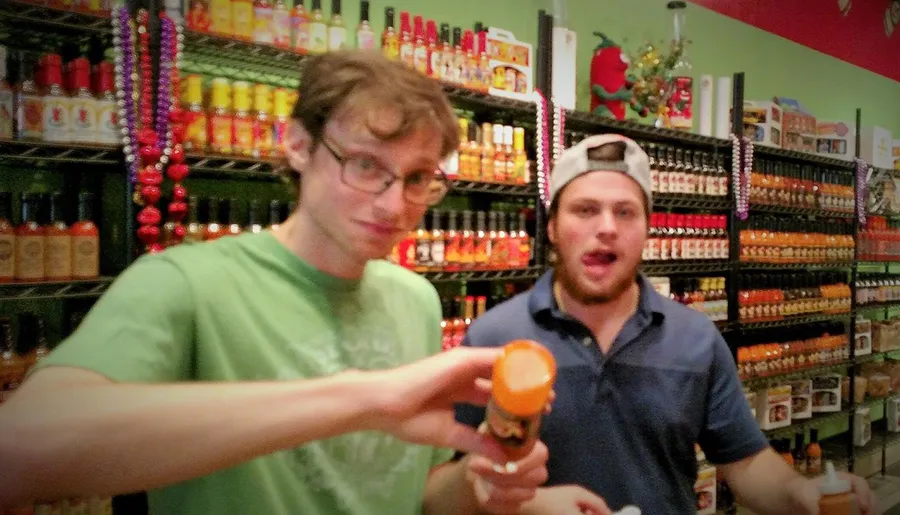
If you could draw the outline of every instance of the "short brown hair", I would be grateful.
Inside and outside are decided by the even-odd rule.
[[[373,134],[385,141],[404,137],[424,127],[435,129],[441,139],[441,158],[445,157],[459,146],[459,135],[457,117],[446,95],[438,82],[399,62],[388,59],[378,52],[353,50],[343,50],[311,57],[304,61],[302,77],[298,92],[299,96],[291,117],[300,122],[312,138],[313,149],[322,138],[325,126],[335,114],[348,108],[374,114],[385,108],[395,111],[399,116],[399,123],[388,131],[376,129],[368,118],[364,120]],[[299,189],[300,172],[284,166],[282,174],[295,189]]]

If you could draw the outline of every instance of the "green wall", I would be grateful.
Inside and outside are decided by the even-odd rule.
[[[891,129],[900,140],[900,83],[838,60],[771,34],[689,3],[687,11],[686,34],[692,41],[689,53],[696,76],[707,74],[721,76],[743,71],[746,78],[745,99],[767,100],[776,95],[797,98],[817,117],[852,121],[857,107],[862,109],[864,125],[876,124]],[[567,25],[578,34],[578,109],[588,109],[588,75],[592,51],[597,41],[592,32],[602,30],[630,51],[646,40],[668,39],[671,34],[671,19],[663,0],[560,0],[566,7]],[[371,0],[371,17],[376,31],[383,29],[385,6],[393,6],[397,11],[406,10],[438,21],[469,28],[477,21],[514,31],[519,39],[534,43],[537,35],[537,13],[540,8],[552,11],[552,0]],[[356,26],[359,10],[355,0],[345,0],[343,8],[348,27]],[[323,0],[326,13],[330,13],[330,1]]]

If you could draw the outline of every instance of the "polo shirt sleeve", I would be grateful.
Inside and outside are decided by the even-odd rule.
[[[709,385],[706,402],[706,413],[705,422],[698,439],[698,443],[711,463],[720,465],[732,463],[753,456],[768,447],[768,443],[746,400],[738,375],[736,366],[730,350],[720,333],[716,331],[714,336],[712,361],[710,366]]]

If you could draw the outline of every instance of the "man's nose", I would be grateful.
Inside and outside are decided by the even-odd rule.
[[[404,197],[404,191],[405,185],[402,181],[398,180],[392,183],[385,191],[376,196],[375,201],[375,207],[380,210],[383,214],[390,216],[399,216],[402,212],[405,206],[406,201]]]

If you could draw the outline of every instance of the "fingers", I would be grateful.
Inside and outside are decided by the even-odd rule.
[[[516,464],[508,468],[482,456],[472,455],[469,462],[469,470],[474,474],[488,481],[498,487],[517,487],[536,488],[545,483],[548,476],[546,468],[542,466],[523,468]]]
[[[473,482],[473,488],[476,498],[481,506],[490,506],[491,513],[517,513],[522,503],[529,501],[534,498],[535,492],[534,488],[512,487],[500,487],[484,477],[476,477]]]
[[[874,493],[871,489],[868,483],[864,478],[855,475],[850,477],[854,490],[857,494],[859,505],[861,515],[875,515],[879,513],[877,507],[877,499]]]
[[[467,425],[454,422],[452,422],[449,429],[441,433],[443,442],[439,443],[438,446],[453,448],[464,453],[482,456],[497,463],[503,463],[506,459],[506,455],[502,446],[495,440],[489,436]]]
[[[612,511],[608,506],[603,499],[589,491],[583,490],[580,498],[575,502],[581,512],[586,515],[613,515]]]

